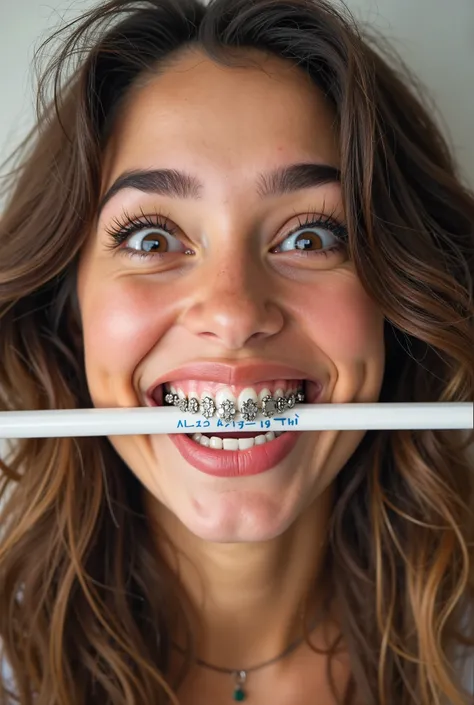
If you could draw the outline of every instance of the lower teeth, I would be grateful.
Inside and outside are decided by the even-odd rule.
[[[256,445],[261,445],[274,440],[280,436],[284,432],[275,432],[269,431],[263,435],[259,435],[254,438],[249,437],[240,439],[234,438],[224,438],[224,439],[214,436],[209,437],[198,433],[196,433],[189,437],[199,444],[203,446],[218,450],[228,450],[230,451],[245,450],[249,449]]]

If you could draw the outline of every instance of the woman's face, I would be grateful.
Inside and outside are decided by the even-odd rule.
[[[277,58],[254,53],[262,68],[222,68],[196,52],[183,55],[171,68],[134,88],[122,110],[106,154],[102,196],[128,171],[176,170],[192,176],[191,188],[165,192],[161,175],[144,176],[109,193],[79,263],[78,292],[83,330],[86,376],[95,407],[132,407],[150,404],[147,393],[155,383],[170,381],[189,396],[222,390],[237,397],[246,388],[291,391],[298,378],[320,382],[319,403],[377,402],[384,372],[383,317],[362,288],[343,243],[344,211],[339,183],[331,178],[315,181],[316,168],[302,180],[286,179],[286,189],[270,193],[277,180],[260,175],[297,163],[340,166],[332,111],[304,72]],[[265,540],[279,535],[307,511],[329,485],[361,441],[365,431],[302,432],[270,468],[257,474],[233,477],[213,476],[196,467],[200,444],[190,453],[175,446],[176,437],[153,435],[111,437],[113,446],[164,512],[174,514],[192,533],[211,541],[232,542]],[[128,238],[114,251],[111,232],[124,226]],[[220,468],[224,451],[203,449],[212,471],[212,452]],[[222,377],[210,363],[224,363]],[[248,459],[252,459],[251,451],[233,451]],[[318,388],[308,384],[310,402]]]

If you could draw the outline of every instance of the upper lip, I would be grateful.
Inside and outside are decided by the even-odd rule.
[[[309,380],[321,386],[321,381],[315,378],[306,371],[282,363],[265,360],[254,360],[243,363],[203,362],[192,362],[167,372],[156,379],[146,392],[147,398],[151,398],[153,392],[157,386],[166,382],[171,382],[178,380],[192,379],[220,383],[230,386],[241,386],[268,381],[283,379]]]

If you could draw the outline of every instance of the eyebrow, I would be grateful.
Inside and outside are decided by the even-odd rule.
[[[123,189],[133,188],[143,192],[180,199],[190,199],[199,200],[205,185],[194,175],[173,169],[155,169],[126,171],[118,177],[104,195],[100,202],[98,211],[99,215],[108,201]],[[320,186],[329,183],[340,183],[340,170],[331,165],[314,163],[296,163],[277,168],[268,172],[260,173],[257,178],[256,185],[257,194],[263,199],[271,197],[295,192],[307,188]]]

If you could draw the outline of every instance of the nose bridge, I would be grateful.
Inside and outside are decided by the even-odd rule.
[[[234,251],[233,253],[221,258],[211,267],[210,280],[221,297],[228,295],[232,298],[239,297],[243,302],[246,299],[255,302],[260,299],[260,291],[262,287],[262,279],[256,275],[256,266],[251,257]]]
[[[221,256],[209,274],[206,307],[207,311],[219,321],[221,326],[226,326],[245,329],[255,328],[256,333],[264,324],[266,304],[263,287],[262,272],[257,272],[258,267],[248,254],[234,251],[232,255]]]
[[[259,267],[257,257],[252,255],[250,248],[222,248],[217,256],[210,258],[199,274],[198,280],[193,297],[193,302],[186,312],[181,322],[194,334],[214,338],[227,348],[235,350],[244,347],[250,340],[274,335],[282,328],[282,315],[276,304],[271,301],[267,277],[263,267]]]

